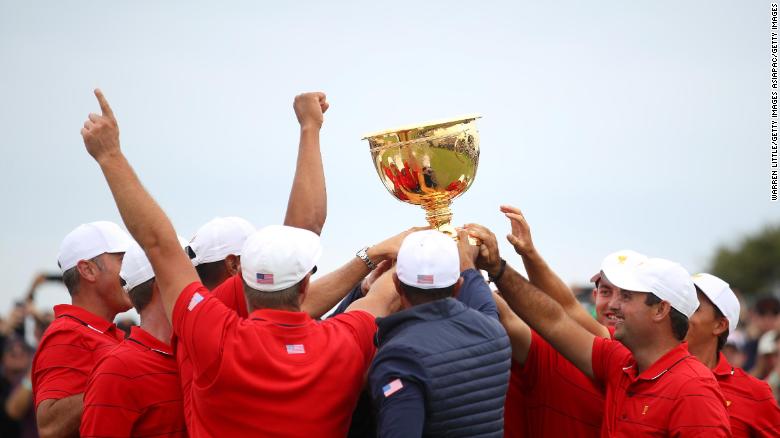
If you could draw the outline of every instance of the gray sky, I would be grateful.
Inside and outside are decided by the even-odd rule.
[[[552,2],[392,2],[380,6],[362,2],[176,2],[0,1],[0,139],[3,213],[0,217],[0,311],[4,312],[39,270],[57,271],[56,256],[61,239],[78,224],[100,219],[122,222],[98,168],[85,151],[79,131],[88,113],[99,108],[90,90],[101,86],[119,119],[123,148],[147,188],[167,212],[181,235],[189,238],[199,225],[217,215],[241,215],[259,226],[281,222],[294,169],[298,131],[291,103],[295,93],[325,90],[331,103],[321,135],[330,211],[323,235],[323,273],[349,260],[358,249],[425,220],[422,209],[395,201],[380,184],[361,134],[408,123],[477,112],[485,117],[479,121],[482,150],[476,182],[453,206],[455,223],[479,222],[495,230],[507,260],[520,262],[503,238],[509,227],[497,209],[504,202],[523,208],[540,251],[567,282],[587,282],[606,253],[625,248],[677,260],[693,272],[705,268],[714,249],[779,218],[780,204],[769,203],[769,3],[760,1]],[[43,306],[68,299],[62,288],[46,287],[40,296]]]

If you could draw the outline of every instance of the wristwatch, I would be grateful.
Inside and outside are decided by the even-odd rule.
[[[376,268],[376,264],[372,261],[370,259],[368,256],[367,251],[370,247],[365,247],[361,249],[356,253],[356,256],[362,260],[370,270],[374,270]]]

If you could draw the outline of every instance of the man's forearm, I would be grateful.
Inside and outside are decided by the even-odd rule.
[[[308,293],[304,301],[301,306],[301,310],[307,313],[314,318],[319,318],[332,308],[360,281],[370,272],[363,261],[355,257],[338,269],[332,272],[327,274],[316,281],[312,282]]]
[[[295,175],[288,202],[284,224],[290,226],[306,229],[320,234],[326,219],[327,211],[327,199],[325,181],[320,148],[320,127],[308,127],[301,127],[299,148]]]
[[[594,319],[585,310],[576,298],[571,290],[549,266],[540,254],[535,249],[521,255],[525,267],[528,274],[528,280],[532,284],[545,293],[561,305],[570,317],[571,317],[587,330],[597,336],[604,337],[609,337],[609,332]]]
[[[162,209],[145,189],[124,156],[120,153],[115,157],[99,162],[101,168],[110,188],[121,216],[129,232],[145,252],[155,272],[167,317],[171,322],[174,304],[184,286],[192,281],[197,281],[197,274],[181,248],[172,224]]]
[[[41,438],[66,438],[79,436],[79,428],[83,411],[83,394],[79,394],[58,400],[48,400],[41,403],[38,408],[37,417],[37,421],[38,431]]]
[[[508,264],[504,273],[496,284],[504,298],[514,312],[532,328],[536,331],[568,359],[588,375],[592,375],[591,350],[594,335],[587,331],[569,317],[561,306],[555,301],[529,282]]]
[[[175,237],[175,232],[170,221],[163,211],[145,189],[123,154],[120,153],[99,163],[113,196],[124,223],[130,233],[140,246],[146,250],[147,248],[159,246],[163,239]]]
[[[541,333],[544,329],[565,317],[565,313],[562,307],[523,277],[508,264],[505,271],[496,284],[505,300],[516,314],[530,326]]]

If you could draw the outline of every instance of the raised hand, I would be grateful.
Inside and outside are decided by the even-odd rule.
[[[119,152],[120,148],[118,124],[110,107],[105,97],[100,89],[95,89],[94,93],[99,103],[101,110],[101,114],[90,113],[81,131],[87,151],[95,160],[99,162],[103,159]]]
[[[308,93],[303,93],[295,97],[293,106],[299,123],[301,128],[310,127],[319,129],[323,123],[323,115],[329,107],[325,93],[319,92],[310,92]]]
[[[395,260],[401,245],[406,236],[414,232],[429,229],[431,227],[412,227],[369,248],[367,252],[370,259],[378,263],[379,261],[386,260]]]
[[[475,268],[475,261],[479,253],[479,246],[471,245],[469,241],[469,234],[467,229],[463,228],[457,228],[458,243],[457,241],[460,259],[460,268],[461,272]]]
[[[475,261],[476,267],[483,270],[487,271],[491,277],[495,276],[501,269],[501,258],[499,253],[497,241],[494,233],[487,228],[481,225],[472,223],[464,226],[470,236],[474,237],[480,241],[479,252]]]
[[[519,255],[528,255],[536,250],[531,237],[530,228],[520,209],[507,205],[501,205],[500,209],[510,221],[511,229],[511,234],[507,234],[507,239],[513,246]]]

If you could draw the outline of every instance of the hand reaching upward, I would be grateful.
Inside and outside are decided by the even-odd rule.
[[[117,122],[111,109],[105,97],[100,89],[95,89],[94,93],[99,103],[101,110],[101,114],[90,113],[81,131],[87,151],[99,163],[102,159],[118,152],[120,148],[119,137],[119,130]]]

